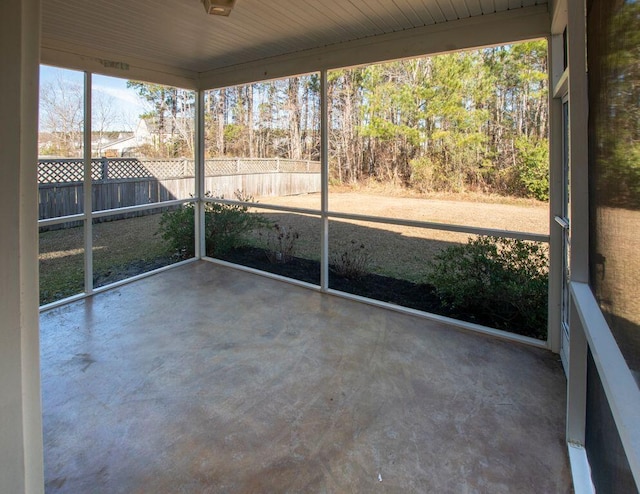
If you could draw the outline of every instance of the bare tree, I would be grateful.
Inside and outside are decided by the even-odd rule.
[[[49,143],[46,147],[46,153],[64,157],[78,156],[82,153],[84,128],[84,88],[82,83],[68,80],[59,77],[43,84],[40,90],[40,127],[43,132],[49,133]],[[103,146],[108,139],[108,134],[123,124],[123,117],[117,113],[114,97],[100,91],[94,91],[92,95],[92,140],[94,144],[93,154],[101,154]]]
[[[288,111],[289,135],[289,158],[298,159],[302,159],[301,138],[301,113],[300,90],[300,77],[292,77],[288,79],[286,108]]]
[[[103,153],[103,148],[109,139],[109,133],[114,131],[117,125],[121,125],[121,120],[118,116],[115,107],[114,98],[100,91],[94,91],[92,94],[92,130],[94,146],[94,154],[100,157]]]
[[[84,116],[84,93],[82,84],[71,82],[59,77],[42,85],[40,89],[40,126],[43,131],[50,133],[51,141],[47,150],[49,154],[54,154],[63,157],[71,157],[81,153],[83,144],[82,140]]]

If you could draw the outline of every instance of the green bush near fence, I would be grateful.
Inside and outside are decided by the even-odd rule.
[[[249,212],[248,207],[244,205],[216,203],[205,203],[205,235],[206,254],[213,257],[223,255],[231,250],[244,244],[248,233],[258,228],[270,226],[270,222],[260,214]],[[168,244],[171,250],[184,258],[193,257],[195,252],[195,237],[194,204],[189,203],[176,210],[163,213],[160,223],[159,233]],[[237,193],[238,200],[251,201],[251,198],[245,197]]]
[[[430,264],[427,279],[434,287],[444,303],[453,308],[469,313],[484,315],[495,321],[498,328],[545,340],[547,335],[548,287],[548,256],[546,248],[540,243],[490,236],[481,236],[475,239],[469,238],[467,244],[448,247],[438,254]]]

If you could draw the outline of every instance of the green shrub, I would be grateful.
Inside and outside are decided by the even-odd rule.
[[[469,238],[467,244],[448,247],[438,254],[430,264],[427,279],[433,286],[444,304],[461,311],[488,319],[498,328],[545,340],[547,334],[548,288],[548,257],[546,248],[539,243],[489,236],[481,236],[475,239]]]
[[[238,204],[205,203],[205,232],[204,230],[206,255],[211,256],[217,256],[222,255],[245,243],[245,236],[254,229],[266,226],[270,223],[262,215],[249,212],[247,206]],[[194,205],[190,202],[179,209],[163,213],[160,223],[159,233],[173,251],[180,256],[185,258],[192,257],[195,252],[195,238]],[[248,202],[253,200],[249,197],[243,197],[241,193],[237,191],[236,196],[238,200]]]
[[[408,180],[411,187],[420,192],[431,192],[435,191],[454,192],[458,192],[464,190],[465,186],[464,181],[464,172],[449,169],[442,160],[434,159],[427,157],[419,157],[411,160],[409,164],[411,172]]]
[[[268,221],[260,214],[248,212],[248,206],[233,204],[205,203],[205,229],[206,251],[208,256],[217,256],[222,255],[246,243],[246,235],[253,230],[267,225]],[[238,200],[249,200],[252,198],[243,198],[238,195]]]
[[[420,192],[431,192],[434,188],[435,174],[434,165],[428,157],[421,157],[410,160],[409,166],[410,164],[411,173],[409,179],[409,183],[411,187]]]
[[[194,203],[188,203],[174,210],[167,211],[162,214],[159,224],[159,228],[158,232],[166,243],[170,251],[182,258],[189,258],[194,256],[195,248]]]
[[[535,140],[531,140],[526,137],[521,137],[516,140],[515,145],[517,152],[515,171],[519,185],[525,195],[543,201],[548,201],[549,197],[549,162],[548,143],[547,139]]]

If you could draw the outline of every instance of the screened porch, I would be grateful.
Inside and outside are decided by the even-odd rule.
[[[636,492],[640,473],[638,322],[637,127],[616,125],[638,118],[609,108],[636,108],[638,99],[617,100],[636,86],[635,65],[610,63],[637,59],[637,3],[569,0],[439,0],[291,2],[216,1],[9,0],[0,6],[2,127],[2,302],[0,491],[17,492]],[[519,105],[537,116],[549,196],[540,202],[467,200],[456,208],[448,195],[426,197],[416,184],[450,183],[445,168],[434,169],[432,141],[444,148],[453,126],[439,115],[423,113],[403,138],[426,153],[420,161],[395,142],[381,149],[372,139],[351,147],[354,134],[374,135],[366,125],[380,121],[378,103],[409,101],[422,109],[459,83],[459,67],[493,66],[513,45],[541,42],[546,66],[531,77],[533,64],[513,65],[547,96],[539,108],[513,98],[501,108]],[[464,245],[494,253],[535,262],[537,273],[501,292],[513,295],[532,283],[544,286],[543,297],[519,296],[519,316],[501,313],[493,319],[455,306],[453,295],[435,309],[424,300],[442,295],[422,267],[441,261],[440,279],[462,279],[442,264]],[[116,79],[152,102],[155,90],[169,102],[171,119],[147,119],[143,128],[102,139],[114,129],[99,126],[107,113],[99,97]],[[75,89],[73,132],[65,133],[65,156],[58,155],[61,132],[44,133],[43,100],[46,72],[64,71],[61,87]],[[453,84],[412,84],[430,91],[384,100],[377,64],[415,63],[412,75],[436,73],[435,56],[452,57],[440,67]],[[469,179],[478,190],[513,186],[491,163],[490,145],[470,133],[472,138],[450,141],[449,148],[474,150],[446,163],[477,159],[480,172]],[[466,95],[461,88],[460,109],[480,111],[468,128],[482,125],[483,104],[518,76]],[[243,224],[243,242],[210,234],[215,214]],[[173,152],[172,158],[152,154],[159,139]],[[388,120],[409,129],[398,105]],[[501,150],[516,165],[516,138]],[[182,235],[169,255],[156,246]],[[311,268],[311,276],[287,269],[296,262]],[[397,194],[396,184],[416,186],[409,194]],[[287,111],[264,110],[275,100]],[[358,155],[357,167],[341,157]],[[363,97],[357,82],[373,91]],[[526,128],[516,116],[513,127]]]

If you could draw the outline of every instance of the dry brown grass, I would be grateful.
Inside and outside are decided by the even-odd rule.
[[[392,198],[398,197],[409,198],[414,198],[432,200],[451,200],[459,202],[474,202],[498,204],[532,205],[545,207],[547,204],[535,199],[501,195],[497,194],[471,191],[455,192],[421,192],[415,189],[403,187],[389,182],[382,182],[370,180],[365,182],[353,184],[330,185],[330,194],[334,194],[357,193]]]
[[[429,196],[409,194],[399,188],[381,187],[343,188],[339,193],[333,187],[328,207],[333,211],[442,223],[521,231],[544,234],[548,233],[548,205],[539,202],[481,195]],[[330,255],[338,254],[354,241],[364,245],[371,258],[370,271],[413,281],[422,281],[427,263],[441,250],[452,244],[465,243],[470,235],[436,230],[355,221],[331,220],[330,225]],[[105,272],[123,266],[151,265],[153,259],[169,255],[159,235],[154,235],[158,228],[159,215],[103,223],[94,225],[94,270]],[[83,238],[82,227],[43,233],[40,237],[41,293],[43,303],[81,292],[83,285]],[[318,217],[261,210],[275,221],[294,229],[301,235],[297,243],[297,256],[319,260],[321,225]],[[298,195],[300,196],[258,198],[260,203],[319,210],[320,194]],[[257,235],[252,243],[259,243]]]
[[[93,250],[94,276],[103,277],[110,273],[135,263],[141,266],[157,267],[156,259],[168,259],[170,254],[157,232],[160,214],[122,220],[98,223],[93,226]],[[84,285],[84,229],[79,227],[43,232],[39,236],[40,284],[40,304],[46,304],[82,292]]]
[[[516,201],[512,203],[492,202],[486,197],[481,201],[434,199],[423,196],[409,197],[400,195],[392,196],[377,195],[375,190],[368,189],[360,192],[350,191],[330,194],[329,207],[330,211],[440,223],[444,223],[543,234],[548,234],[549,216],[547,204],[529,201]],[[371,272],[418,282],[423,281],[428,263],[441,250],[451,245],[465,243],[472,235],[439,230],[348,220],[331,220],[330,225],[330,257],[348,247],[352,241],[364,245],[371,258]],[[271,212],[260,210],[274,220],[299,232],[298,255],[311,259],[320,259],[320,219],[303,215]],[[310,194],[288,197],[259,197],[259,203],[309,209],[320,209],[320,194]]]
[[[547,234],[549,230],[549,213],[548,204],[529,200],[515,200],[509,203],[491,201],[491,196],[485,196],[481,200],[467,200],[467,195],[453,199],[438,198],[423,196],[386,196],[377,194],[370,190],[365,191],[334,193],[329,196],[329,211],[440,223],[509,230],[540,234]],[[320,194],[306,194],[286,197],[265,197],[257,198],[261,204],[267,204],[310,209],[320,209]]]

